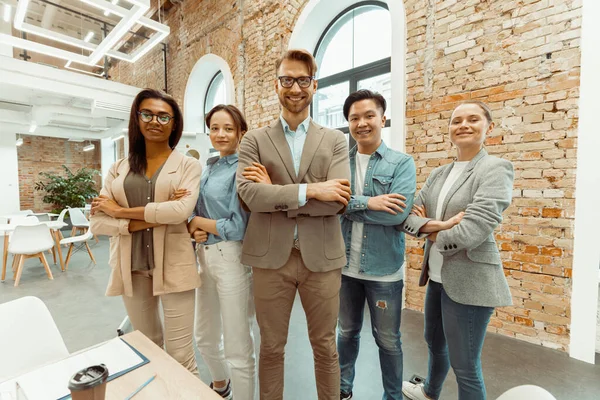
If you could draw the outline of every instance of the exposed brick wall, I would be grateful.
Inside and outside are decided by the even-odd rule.
[[[515,306],[497,309],[489,330],[549,347],[567,350],[569,341],[570,306],[577,129],[577,103],[579,95],[581,1],[530,0],[526,1],[434,0],[410,0],[405,2],[408,27],[407,74],[407,152],[413,154],[417,164],[419,186],[435,167],[449,162],[456,154],[446,134],[450,114],[457,101],[474,98],[488,102],[494,113],[496,128],[486,142],[486,148],[492,154],[512,161],[515,168],[514,198],[496,234]],[[421,243],[411,240],[409,246],[407,305],[422,310],[424,291],[416,286],[422,255]]]
[[[41,172],[56,173],[64,176],[63,164],[75,172],[84,167],[101,170],[100,142],[91,141],[96,145],[95,151],[83,152],[83,147],[88,143],[78,142],[70,142],[65,139],[23,135],[24,143],[18,149],[18,160],[20,203],[21,209],[31,209],[36,212],[43,211],[51,211],[54,206],[43,202],[44,192],[35,190],[35,182],[44,179],[38,174]],[[100,179],[98,179],[98,189],[100,189]]]
[[[450,162],[456,154],[446,134],[450,112],[460,100],[472,98],[488,102],[494,113],[496,128],[485,144],[489,152],[512,161],[515,167],[514,200],[496,234],[515,306],[498,309],[490,324],[490,330],[553,348],[568,349],[569,334],[578,94],[579,88],[581,0],[535,0],[503,1],[481,0],[404,0],[407,17],[406,81],[407,85],[406,123],[407,127],[406,150],[416,160],[419,188],[435,167]],[[164,17],[170,26],[168,68],[169,91],[182,104],[187,80],[196,61],[205,54],[213,53],[228,61],[234,77],[237,105],[243,108],[251,127],[263,126],[279,114],[279,105],[273,89],[273,61],[286,47],[296,19],[307,1],[294,1],[244,0],[242,10],[239,1],[187,1],[172,8]],[[111,72],[114,79],[136,86],[163,87],[162,52],[155,50],[134,65],[120,63]],[[407,307],[423,310],[424,290],[416,284],[422,257],[421,242],[408,239]]]

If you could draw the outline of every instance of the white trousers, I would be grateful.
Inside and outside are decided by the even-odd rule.
[[[197,255],[201,270],[202,286],[196,290],[196,306],[195,337],[198,349],[210,371],[213,381],[231,380],[235,400],[253,400],[256,386],[256,365],[254,339],[252,330],[255,317],[252,286],[253,285],[251,268],[241,263],[242,242],[225,241],[211,245],[197,245]]]

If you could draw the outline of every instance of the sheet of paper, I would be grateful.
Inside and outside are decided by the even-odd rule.
[[[143,362],[142,358],[138,355],[125,343],[119,338],[115,338],[106,343],[47,366],[23,375],[16,379],[26,395],[28,400],[54,400],[59,399],[69,394],[68,385],[69,380],[73,374],[82,369],[92,365],[105,364],[109,371],[110,376],[131,368]]]

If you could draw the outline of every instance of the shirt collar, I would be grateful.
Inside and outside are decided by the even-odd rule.
[[[383,158],[387,150],[387,146],[385,144],[383,140],[382,141],[380,145],[376,150],[375,153],[377,153]],[[358,150],[358,148],[356,144],[350,151],[350,156],[354,156],[357,154]]]
[[[298,129],[296,130],[297,132],[301,126],[303,128],[303,132],[307,134],[311,118],[309,115],[303,122],[299,124]],[[280,120],[282,124],[285,135],[295,131],[292,131],[289,127],[289,125],[282,115],[280,115]]]
[[[216,156],[212,157],[207,160],[207,165],[210,166],[214,164],[222,158],[226,162],[231,165],[238,161],[238,155],[239,154],[235,153],[224,157]]]

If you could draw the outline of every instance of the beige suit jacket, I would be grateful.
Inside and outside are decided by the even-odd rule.
[[[322,202],[311,198],[302,208],[298,203],[299,183],[315,183],[337,178],[350,179],[350,173],[347,141],[342,132],[325,128],[311,121],[303,149],[298,175],[296,175],[291,152],[284,133],[281,122],[278,118],[272,125],[248,132],[244,137],[240,145],[237,175],[237,187],[240,198],[252,212],[250,216],[243,244],[242,260],[244,264],[260,268],[275,269],[282,267],[287,262],[294,244],[294,232],[297,224],[299,244],[303,261],[310,271],[323,272],[343,267],[346,263],[345,249],[338,214],[344,212],[344,205],[336,202]],[[257,183],[247,180],[241,173],[253,162],[259,162],[266,167],[273,185]]]
[[[154,260],[155,266],[153,273],[153,294],[159,295],[190,290],[200,286],[200,279],[197,271],[196,260],[187,227],[187,219],[192,214],[199,192],[201,166],[199,162],[174,150],[165,163],[156,181],[154,197],[155,202],[147,204],[145,208],[145,220],[150,223],[158,223],[162,225],[153,229]],[[90,218],[90,228],[95,234],[110,235],[110,258],[111,274],[106,295],[111,296],[123,295],[132,296],[131,263],[132,243],[128,219],[117,219],[102,213],[97,213]],[[130,169],[127,158],[116,162],[110,169],[101,193],[116,201],[121,206],[128,207],[124,186],[124,181]],[[192,194],[177,201],[168,201],[173,191],[184,188],[190,190]]]

